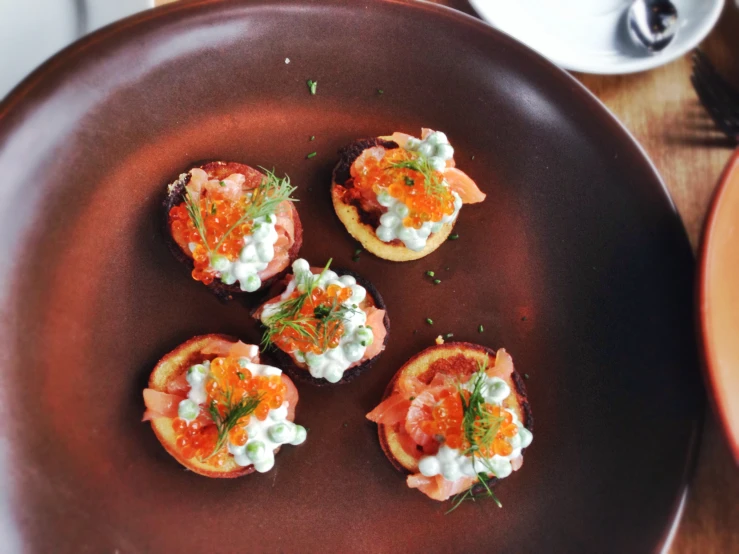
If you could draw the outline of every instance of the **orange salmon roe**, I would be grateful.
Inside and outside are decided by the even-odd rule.
[[[454,211],[454,199],[448,187],[438,187],[431,194],[427,188],[424,175],[417,171],[407,168],[395,168],[391,165],[404,161],[417,159],[419,155],[401,148],[387,150],[382,160],[378,160],[373,156],[367,156],[362,166],[354,177],[354,186],[359,189],[370,189],[377,195],[382,187],[387,188],[390,195],[404,203],[410,210],[409,214],[403,221],[404,226],[419,229],[425,221],[437,222],[441,220],[444,215],[451,215]],[[441,180],[441,172],[433,172]]]
[[[293,326],[283,325],[279,333],[275,334],[272,340],[277,347],[287,352],[299,351],[305,353],[321,354],[330,348],[334,348],[338,346],[344,331],[343,323],[339,320],[334,320],[324,323],[316,314],[317,308],[329,308],[335,304],[346,302],[353,294],[350,288],[332,284],[327,286],[325,291],[319,287],[315,287],[311,296],[305,301],[300,310],[292,320],[302,329],[302,333]],[[299,297],[301,293],[296,290],[287,300]],[[279,323],[286,323],[282,319]]]
[[[438,402],[431,411],[431,419],[426,419],[420,423],[420,428],[424,433],[438,437],[451,448],[466,450],[471,446],[465,435],[463,427],[464,412],[459,392],[448,388],[440,393]],[[498,406],[486,404],[485,409],[490,416],[497,419],[503,419],[491,444],[478,444],[480,455],[489,458],[496,454],[503,456],[509,456],[513,449],[508,439],[518,434],[518,427],[513,421],[513,417],[511,413]],[[467,390],[461,393],[468,399],[470,394]]]
[[[169,222],[171,231],[176,241],[183,243],[195,243],[196,247],[192,253],[194,263],[193,278],[206,284],[212,283],[216,276],[216,271],[209,267],[209,251],[215,251],[216,246],[231,228],[245,213],[249,203],[244,196],[237,202],[224,198],[216,192],[212,194],[207,190],[202,189],[198,203],[203,223],[207,245],[203,241],[190,216],[185,202],[173,207],[169,213]],[[231,262],[237,259],[244,245],[243,238],[251,232],[251,222],[242,224],[230,232],[216,252],[225,255]]]
[[[249,370],[241,367],[238,358],[215,358],[211,363],[211,373],[206,383],[207,399],[199,417],[188,424],[184,419],[175,418],[172,424],[176,437],[176,445],[184,458],[189,459],[196,457],[215,467],[223,467],[229,455],[225,447],[217,453],[212,454],[218,443],[218,431],[208,412],[211,403],[215,402],[216,407],[222,417],[228,412],[230,406],[237,404],[249,396],[260,396],[260,402],[252,415],[262,421],[268,416],[270,410],[281,406],[287,394],[287,387],[279,376],[253,376]],[[241,446],[247,443],[248,437],[245,427],[249,422],[252,416],[247,414],[228,432],[228,440],[234,444]]]

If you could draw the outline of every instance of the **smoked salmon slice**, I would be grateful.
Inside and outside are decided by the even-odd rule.
[[[499,348],[496,354],[495,364],[487,370],[487,374],[492,377],[496,376],[504,380],[509,380],[514,371],[514,367],[512,358],[504,348]]]
[[[406,431],[415,442],[426,450],[434,445],[435,441],[434,437],[428,434],[422,430],[422,423],[431,419],[432,411],[433,407],[436,403],[436,399],[431,391],[427,390],[420,393],[411,403],[407,413],[404,427]]]
[[[444,179],[449,185],[452,191],[457,192],[462,200],[464,204],[478,203],[484,201],[486,197],[480,190],[474,181],[470,177],[460,170],[454,167],[448,167],[443,171]]]
[[[370,420],[379,424],[391,425],[405,421],[411,404],[411,401],[398,394],[392,394],[369,413],[365,416]]]
[[[469,477],[464,477],[452,482],[445,479],[440,475],[432,477],[426,477],[420,474],[407,476],[407,483],[410,488],[417,488],[422,492],[434,500],[443,501],[447,500],[451,497],[470,488],[476,480]]]
[[[178,395],[160,392],[146,387],[143,392],[144,402],[147,409],[142,420],[145,421],[161,417],[174,418],[178,416],[178,407],[180,402],[185,399],[185,395]]]
[[[259,353],[258,348],[254,345],[248,345],[240,341],[235,343],[229,340],[217,338],[210,341],[200,352],[205,355],[214,355],[220,357],[226,357],[230,356],[237,357],[242,357],[253,363],[259,363]]]
[[[187,381],[186,376],[186,372],[184,372],[168,382],[166,388],[166,392],[175,395],[186,395],[191,385]]]
[[[371,359],[380,353],[383,349],[387,331],[384,324],[385,310],[370,307],[366,309],[367,316],[366,325],[372,329],[373,337],[373,341],[366,349],[362,360]]]

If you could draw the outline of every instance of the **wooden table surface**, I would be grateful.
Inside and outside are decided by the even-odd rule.
[[[691,68],[690,57],[687,55],[671,63],[644,73],[622,76],[599,76],[579,74],[574,75],[602,101],[642,144],[660,172],[682,217],[694,250],[698,247],[701,230],[717,180],[735,146],[717,131],[697,100],[689,79]],[[707,413],[699,458],[682,521],[671,549],[671,554],[722,554],[739,553],[739,471],[734,462],[710,406]],[[728,79],[739,85],[739,10],[732,0],[728,0],[726,8],[717,26],[702,46]],[[431,0],[473,15],[473,11],[466,0]],[[175,0],[154,0],[159,5]]]

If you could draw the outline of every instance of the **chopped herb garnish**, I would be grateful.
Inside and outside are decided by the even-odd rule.
[[[426,275],[430,277],[434,277],[435,276],[435,272],[431,270],[427,270],[429,271],[426,271]]]
[[[441,283],[441,280],[439,279],[434,279],[433,282],[433,284],[437,285]]]
[[[453,333],[448,333],[444,335],[444,339],[447,340],[453,338]]]
[[[217,207],[215,203],[214,203],[212,204],[211,205],[211,212],[210,210],[211,215],[216,215],[217,213]]]
[[[241,371],[237,372],[237,376],[238,376],[240,380],[244,380],[245,378],[245,376]]]
[[[414,186],[415,182],[412,178],[406,175],[404,175],[404,181],[406,186]]]
[[[456,234],[453,234],[449,235],[449,240],[457,240],[459,237],[459,235],[455,233]]]
[[[345,428],[348,427],[348,423],[346,422],[344,422],[343,424],[343,428],[344,426]]]
[[[311,95],[315,95],[316,94],[317,86],[317,81],[311,80],[313,79],[308,79],[306,82],[309,91]]]
[[[482,324],[480,324],[478,328],[478,332],[481,333],[484,331],[484,328]]]
[[[430,318],[426,318],[426,320],[425,320],[427,324],[432,325],[433,325],[433,320]]]
[[[471,155],[471,158],[469,159],[474,160],[475,159],[475,155]]]
[[[225,187],[226,186],[225,181],[221,180],[220,179],[219,184],[221,187]]]
[[[528,373],[524,373],[524,378],[528,380],[529,379],[529,375]]]
[[[208,408],[209,415],[215,424],[217,432],[217,441],[213,451],[204,460],[208,459],[220,451],[226,442],[230,430],[234,428],[243,418],[252,414],[259,405],[262,396],[248,396],[235,404],[231,404],[231,393],[229,390],[227,394],[227,404],[223,413],[214,399],[212,400]]]
[[[414,396],[410,396],[409,399],[411,401],[415,400],[416,397]]]
[[[450,267],[445,267],[445,269],[446,271],[450,271]]]
[[[315,136],[311,136],[309,139],[309,141],[313,141],[315,140]]]
[[[526,321],[527,317],[526,316],[522,316],[521,321]]]
[[[316,156],[317,154],[318,153],[314,151],[314,152],[309,153],[306,157],[306,159],[310,159]]]
[[[377,89],[378,96],[379,95],[380,95],[384,94],[384,90],[382,89]]]

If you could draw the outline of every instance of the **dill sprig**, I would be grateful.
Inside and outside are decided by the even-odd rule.
[[[210,252],[210,249],[207,242],[205,228],[202,215],[199,204],[195,202],[189,190],[185,187],[185,203],[188,214],[206,249]]]
[[[477,372],[471,377],[472,389],[467,399],[459,386],[459,393],[463,409],[463,417],[462,426],[465,438],[469,446],[462,454],[471,457],[474,470],[477,474],[479,483],[485,488],[484,496],[492,498],[499,507],[503,506],[487,483],[490,474],[495,474],[489,463],[481,451],[487,450],[493,443],[505,418],[495,416],[488,411],[483,393],[488,361],[486,357],[483,363],[479,363]],[[465,500],[475,500],[477,495],[473,493],[473,486],[471,488],[455,496],[453,500],[454,504],[448,513],[454,510]],[[482,465],[482,471],[477,471],[477,464]]]
[[[209,413],[216,427],[218,433],[216,445],[210,455],[202,460],[205,461],[220,451],[224,445],[228,437],[229,431],[235,427],[241,419],[252,414],[256,409],[261,401],[262,395],[250,395],[235,404],[231,404],[231,391],[226,392],[226,398],[228,406],[224,414],[221,413],[215,400],[212,400],[209,406]]]
[[[449,514],[458,508],[466,500],[476,501],[477,498],[481,496],[492,498],[498,507],[502,509],[502,504],[495,494],[493,490],[487,483],[488,475],[481,471],[478,475],[479,482],[483,485],[485,491],[485,495],[475,495],[472,487],[463,492],[456,495],[453,499],[453,504],[451,508],[444,513]]]
[[[331,325],[346,318],[355,309],[344,305],[334,298],[330,304],[322,304],[315,307],[312,313],[306,314],[301,313],[302,309],[312,296],[314,290],[317,284],[329,269],[332,260],[329,260],[319,276],[302,274],[296,275],[296,290],[302,288],[302,292],[298,296],[290,298],[282,302],[276,312],[268,317],[265,323],[266,327],[262,340],[262,346],[267,347],[273,344],[275,337],[289,329],[294,331],[303,339],[310,343],[318,345],[322,351],[328,350],[328,345],[339,331],[341,325]]]
[[[470,446],[464,454],[475,457],[480,456],[479,451],[484,448],[491,446],[504,420],[502,417],[493,416],[486,408],[486,403],[483,393],[486,377],[487,357],[485,363],[479,364],[478,371],[471,377],[472,389],[467,399],[460,389],[459,393],[463,409],[463,429],[465,437]]]
[[[446,190],[441,176],[431,165],[428,158],[421,153],[417,153],[417,157],[413,159],[405,160],[394,163],[389,167],[399,169],[409,169],[420,173],[424,179],[424,185],[426,194],[431,195],[440,195]]]

